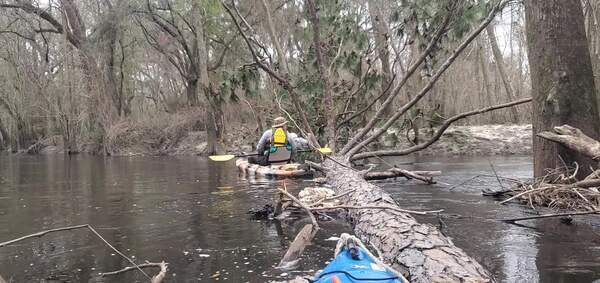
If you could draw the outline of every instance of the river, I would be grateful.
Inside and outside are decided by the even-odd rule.
[[[282,180],[253,179],[240,176],[233,162],[211,163],[200,157],[127,157],[2,155],[0,159],[0,242],[47,229],[89,223],[110,243],[139,262],[164,260],[170,263],[166,282],[263,282],[313,274],[331,258],[335,243],[326,239],[349,230],[348,226],[334,222],[324,223],[315,243],[306,250],[302,262],[293,270],[283,271],[274,268],[302,223],[251,220],[245,212],[271,202],[276,187],[281,185]],[[379,182],[404,208],[425,210],[444,209],[442,221],[435,216],[417,217],[438,227],[460,247],[490,270],[500,282],[592,282],[600,277],[600,231],[595,217],[577,218],[572,225],[562,224],[557,218],[522,222],[523,226],[501,223],[493,219],[526,215],[532,211],[521,205],[499,205],[496,199],[481,196],[481,189],[499,187],[496,178],[481,178],[460,186],[452,187],[478,174],[492,174],[490,162],[501,177],[530,178],[532,166],[530,157],[418,158],[390,161],[415,162],[406,169],[443,170],[438,184],[429,186],[402,179]],[[147,282],[137,271],[104,278],[98,277],[98,272],[115,271],[129,264],[86,229],[53,233],[0,248],[0,274],[9,282]],[[307,179],[285,181],[289,189],[296,193],[301,187],[314,185]],[[153,269],[144,269],[151,275],[157,272]]]

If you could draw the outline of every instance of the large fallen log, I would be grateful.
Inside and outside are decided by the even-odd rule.
[[[432,225],[418,223],[411,215],[393,210],[371,209],[354,209],[347,211],[346,216],[353,225],[354,233],[364,241],[376,246],[382,253],[383,260],[393,268],[401,272],[412,282],[491,282],[490,273],[453,243]],[[322,165],[326,168],[328,182],[337,194],[353,191],[341,198],[345,205],[364,206],[398,206],[391,196],[377,186],[368,182],[356,171],[339,163],[328,160]]]
[[[600,161],[600,142],[595,140],[583,133],[580,129],[567,125],[553,127],[553,132],[547,131],[538,133],[537,135],[542,138],[556,142],[566,147],[581,153],[597,161]]]

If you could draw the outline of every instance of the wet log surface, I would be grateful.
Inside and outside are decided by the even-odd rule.
[[[378,248],[382,253],[382,259],[393,268],[401,272],[412,282],[491,282],[490,273],[461,249],[457,247],[434,226],[427,224],[420,224],[409,214],[391,210],[356,209],[350,210],[346,213],[347,220],[353,225],[355,235]],[[331,161],[327,161],[323,164],[327,169],[327,180],[337,194],[355,190],[340,199],[345,205],[364,206],[398,206],[390,195],[376,185],[367,182],[358,172]]]
[[[392,168],[385,171],[377,172],[369,172],[364,175],[364,179],[369,180],[381,180],[391,178],[403,177],[409,179],[415,179],[430,184],[435,184],[435,181],[433,180],[433,176],[438,175],[437,171],[410,171],[398,168]]]
[[[538,136],[542,137],[542,138],[556,142],[571,149],[581,153],[595,160],[600,161],[600,141],[597,141],[583,133],[580,129],[567,125],[554,127],[552,132],[548,131],[538,133]]]

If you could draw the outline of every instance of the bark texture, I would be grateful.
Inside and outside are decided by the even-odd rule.
[[[364,241],[371,243],[381,251],[383,260],[393,268],[401,272],[412,282],[491,282],[490,274],[478,263],[459,248],[454,245],[451,240],[443,235],[432,225],[418,223],[411,215],[391,210],[359,209],[353,209],[347,212],[348,219],[353,225],[354,233]],[[397,206],[392,197],[380,188],[366,181],[355,171],[328,160],[323,164],[328,168],[327,177],[329,183],[337,194],[355,190],[342,198],[344,204],[354,206]]]
[[[527,38],[529,61],[531,71],[533,106],[533,131],[534,135],[560,125],[567,124],[580,129],[593,139],[598,139],[600,135],[600,123],[598,123],[598,108],[596,103],[594,79],[584,26],[584,19],[580,0],[575,0],[525,0]],[[578,177],[586,176],[591,173],[589,169],[594,162],[583,154],[539,137],[534,137],[533,143],[534,159],[534,177],[544,176],[546,168],[554,168],[563,166],[559,156],[569,165],[576,161],[580,166]]]
[[[591,138],[578,129],[567,125],[556,127],[554,127],[553,132],[542,132],[537,135],[540,137],[561,144],[566,147],[583,154],[597,161],[600,161],[600,142]]]

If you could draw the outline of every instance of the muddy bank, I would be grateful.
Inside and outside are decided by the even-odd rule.
[[[191,119],[194,115],[189,114],[185,117],[181,117],[173,123],[168,124],[162,123],[141,126],[124,123],[114,126],[107,140],[106,151],[100,150],[96,147],[86,146],[81,147],[81,152],[101,154],[105,152],[110,155],[117,156],[152,155],[207,155],[206,133],[202,130],[203,126]],[[436,154],[460,156],[509,155],[524,155],[531,154],[532,148],[532,125],[482,125],[480,126],[456,126],[448,129],[439,141],[418,154],[423,155],[432,155]],[[226,135],[226,146],[231,152],[252,151],[258,138],[256,131],[244,126],[231,127]],[[395,129],[390,129],[381,139],[377,146],[384,148],[403,148],[411,146],[405,132]],[[47,139],[40,148],[39,153],[44,154],[63,153],[64,149],[60,137]],[[421,141],[428,139],[433,133],[423,128],[420,132]]]

